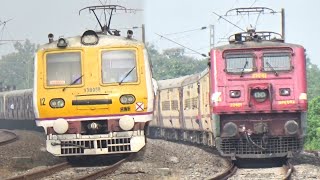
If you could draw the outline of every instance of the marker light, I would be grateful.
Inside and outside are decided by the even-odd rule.
[[[279,91],[280,95],[283,96],[290,96],[291,92],[290,88],[280,88]]]
[[[239,90],[230,90],[230,92],[229,93],[231,98],[237,98],[241,97],[241,91]]]
[[[51,99],[49,103],[50,107],[53,108],[63,108],[65,105],[65,101],[63,99],[59,98],[55,99]]]
[[[134,95],[122,95],[120,98],[120,102],[123,104],[133,104],[135,101],[136,100]]]

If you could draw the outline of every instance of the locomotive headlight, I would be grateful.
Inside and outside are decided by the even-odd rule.
[[[283,96],[290,96],[291,92],[290,88],[280,88],[279,91],[280,95]]]
[[[135,101],[136,100],[134,95],[122,95],[120,98],[121,105],[122,104],[133,104]]]
[[[53,108],[63,108],[65,105],[65,101],[64,100],[60,98],[55,98],[57,99],[51,99],[49,103],[50,107]]]
[[[267,98],[268,95],[266,90],[255,90],[254,92],[253,90],[253,95],[257,102],[264,102]]]
[[[229,122],[225,124],[223,128],[223,134],[228,137],[232,137],[237,135],[238,131],[238,127],[235,123],[231,122]]]
[[[95,31],[89,30],[85,32],[84,33],[81,38],[81,43],[85,45],[95,45],[99,42],[99,38]]]
[[[298,133],[299,129],[299,126],[297,122],[293,120],[290,120],[285,123],[284,127],[286,134],[290,135],[294,135]]]
[[[57,45],[57,47],[62,48],[68,47],[67,46],[68,44],[66,39],[62,37],[60,38],[59,39]]]
[[[239,90],[231,90],[229,93],[231,98],[239,98],[241,95],[241,91]]]

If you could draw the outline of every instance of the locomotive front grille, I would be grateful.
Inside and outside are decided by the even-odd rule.
[[[253,142],[257,145],[264,148],[265,149],[262,149],[254,145],[246,140],[245,138],[241,139],[222,139],[219,148],[222,153],[227,156],[230,155],[230,156],[234,155],[238,156],[245,155],[248,157],[248,155],[269,155],[286,154],[289,152],[293,152],[291,153],[297,152],[302,150],[303,144],[303,140],[295,137],[276,137],[274,138],[268,138],[268,140],[264,142],[263,142],[262,138],[252,138]]]
[[[85,150],[88,149],[94,150],[95,149],[99,150],[100,149],[108,150],[108,153],[123,152],[123,153],[132,151],[131,150],[130,142],[130,138],[119,138],[115,139],[109,139],[89,140],[77,140],[61,141],[61,154],[64,155],[76,155],[85,154]]]

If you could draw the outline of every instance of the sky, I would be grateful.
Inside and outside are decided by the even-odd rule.
[[[13,19],[6,24],[4,29],[0,28],[0,39],[8,39],[23,40],[28,39],[33,43],[42,44],[47,42],[47,33],[53,33],[57,39],[60,36],[68,37],[81,34],[88,29],[95,29],[97,26],[94,16],[86,11],[79,16],[78,12],[81,8],[92,5],[109,4],[119,4],[130,8],[145,9],[126,16],[123,14],[116,16],[114,27],[122,28],[122,34],[125,34],[127,28],[135,26],[140,27],[142,23],[146,25],[146,34],[147,42],[154,44],[160,50],[177,47],[177,45],[157,35],[158,34],[162,35],[186,46],[200,53],[208,53],[210,45],[209,29],[199,30],[203,27],[208,27],[213,24],[215,28],[215,45],[223,45],[231,34],[242,31],[215,15],[213,12],[223,16],[228,10],[233,8],[254,6],[259,7],[268,7],[278,12],[283,8],[285,9],[286,25],[286,42],[291,43],[300,44],[304,46],[308,55],[313,63],[320,65],[320,61],[316,58],[320,55],[318,48],[318,43],[320,39],[317,32],[320,27],[320,21],[314,19],[318,17],[317,11],[320,6],[320,1],[316,0],[303,1],[299,0],[215,0],[99,0],[30,0],[26,1],[20,0],[1,0],[0,13],[0,21]],[[257,16],[229,16],[225,18],[237,25],[242,29],[246,29],[249,25],[256,26],[257,31],[270,31],[281,32],[281,27],[280,14],[272,15],[260,15],[257,22]],[[0,56],[12,52],[12,43],[0,45]],[[134,30],[136,39],[141,39],[141,27]],[[191,51],[186,51],[186,54],[200,58],[202,58]],[[179,32],[189,31],[184,33]]]

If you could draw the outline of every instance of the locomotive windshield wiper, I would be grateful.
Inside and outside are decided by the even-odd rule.
[[[123,82],[130,74],[136,67],[135,65],[131,70],[127,72],[127,73],[122,79],[119,83],[120,86]]]
[[[75,82],[76,84],[78,80],[79,82],[80,78],[81,80],[84,75],[82,75],[76,79],[71,83],[65,87],[64,87],[62,91],[64,91],[69,87],[75,84]]]
[[[248,61],[246,61],[244,67],[242,69],[240,77],[243,77],[244,71],[248,64]]]
[[[277,77],[278,75],[278,73],[277,72],[269,62],[266,62],[266,64],[270,67],[268,68],[272,68],[271,69]]]

